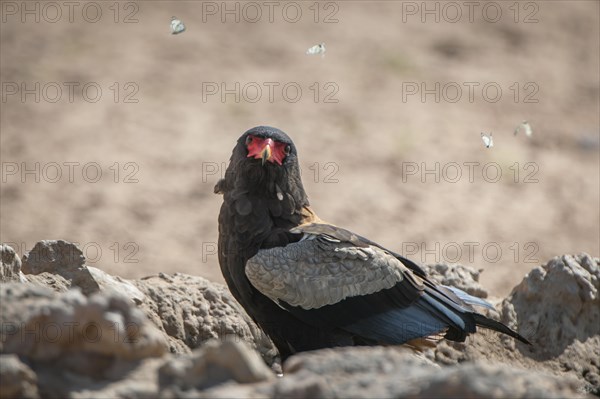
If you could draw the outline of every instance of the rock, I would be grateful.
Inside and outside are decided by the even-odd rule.
[[[32,250],[25,254],[23,258],[23,272],[26,274],[38,274],[46,272],[59,274],[67,272],[73,272],[83,267],[85,262],[85,258],[81,250],[74,244],[61,240],[44,240],[37,243]]]
[[[164,363],[165,358],[147,358],[137,363],[128,363],[127,367],[115,368],[114,372],[110,379],[96,379],[74,373],[54,370],[50,367],[41,367],[37,369],[39,384],[45,397],[81,399],[100,398],[156,398],[160,396],[157,376],[159,367]]]
[[[476,398],[480,397],[493,398],[579,398],[583,396],[578,390],[579,384],[575,378],[560,378],[542,373],[533,372],[529,370],[515,368],[504,365],[499,365],[480,363],[470,363],[463,365],[449,367],[413,383],[413,391],[408,395],[401,393],[395,397],[420,397],[453,398],[457,397],[468,398]]]
[[[64,241],[42,241],[23,259],[22,270],[28,274],[20,276],[18,256],[9,247],[3,246],[0,292],[0,367],[1,397],[132,398],[164,397],[168,398],[295,397],[325,398],[336,397],[364,398],[371,397],[580,397],[600,391],[599,261],[586,255],[556,257],[542,267],[534,268],[502,303],[496,316],[532,340],[535,346],[530,347],[491,331],[480,329],[462,344],[443,340],[435,348],[419,352],[403,347],[347,347],[301,353],[289,358],[284,365],[284,377],[276,379],[266,364],[277,367],[276,352],[271,342],[244,312],[225,287],[194,276],[161,274],[134,281],[127,281],[86,265],[82,254],[74,245]],[[436,282],[460,288],[473,295],[486,298],[487,293],[478,283],[479,273],[467,267],[441,264],[425,267]]]
[[[433,351],[425,354],[431,359],[441,364],[451,365],[466,362],[488,362],[492,359],[496,362],[523,368],[540,369],[562,378],[569,376],[578,378],[581,392],[600,392],[600,323],[599,319],[600,305],[598,297],[599,261],[584,254],[576,256],[564,255],[553,259],[543,266],[534,268],[501,304],[500,320],[529,339],[534,345],[528,346],[517,342],[511,338],[481,328],[464,343],[441,341]]]
[[[235,393],[237,397],[267,397],[290,398],[304,397],[319,398],[370,398],[375,397],[420,398],[438,397],[445,398],[461,397],[520,398],[566,398],[583,397],[582,393],[577,391],[579,384],[574,378],[562,378],[510,366],[473,363],[442,368],[409,349],[385,347],[354,347],[329,349],[297,354],[289,358],[284,365],[285,375],[273,383],[252,385],[241,387],[222,386],[205,392],[205,397],[227,397],[227,392]]]
[[[20,258],[10,246],[3,244],[0,247],[1,264],[0,271],[0,282],[8,282],[12,281],[19,282],[25,282],[26,280],[21,270],[21,266],[22,264]]]
[[[145,297],[141,307],[149,317],[168,337],[171,353],[189,353],[189,348],[197,348],[209,340],[232,335],[244,340],[260,353],[268,364],[272,364],[276,358],[277,352],[269,338],[258,328],[235,300],[224,286],[210,282],[204,278],[181,274],[169,275],[162,273],[156,276],[152,276],[133,282],[144,293]]]
[[[101,290],[113,290],[131,299],[135,304],[141,304],[145,298],[145,295],[132,283],[118,276],[112,276],[97,268],[89,266],[86,267],[90,274],[92,279],[94,280]]]
[[[93,295],[87,298],[78,290],[70,290],[65,293],[56,293],[47,288],[27,284],[10,283],[0,285],[0,311],[2,323],[1,340],[3,353],[14,353],[40,363],[52,361],[52,366],[90,376],[100,376],[120,361],[133,362],[149,357],[162,356],[166,351],[166,345],[161,334],[128,299],[113,292]]]
[[[177,397],[181,398],[200,398],[207,399],[256,398],[264,398],[275,397],[273,394],[272,382],[261,384],[238,384],[234,382],[231,382],[219,385],[212,388],[207,389],[200,392],[196,391],[193,391],[193,395],[185,395],[182,393]]]
[[[22,317],[28,305],[32,306],[36,303],[42,303],[53,298],[53,291],[45,287],[17,283],[0,284],[0,353],[6,353],[5,344],[11,335],[18,334],[23,325],[23,321]]]
[[[442,264],[423,265],[424,270],[428,273],[432,281],[441,284],[458,288],[471,295],[482,298],[488,298],[488,292],[479,284],[479,277],[482,271],[483,270],[478,271],[470,267],[456,264]]]
[[[272,388],[270,396],[278,398],[306,398],[325,399],[333,397],[337,397],[336,390],[327,379],[327,375],[318,375],[303,371],[299,373],[292,378],[285,377],[280,379]]]
[[[584,342],[591,337],[600,335],[600,262],[586,254],[581,254],[576,256],[566,255],[554,258],[545,265],[533,269],[503,302],[503,322],[516,327],[535,343],[535,354],[541,359],[548,359],[559,355],[576,340]]]
[[[408,386],[407,382],[420,377],[428,373],[434,373],[439,370],[439,366],[428,360],[416,351],[402,347],[350,347],[322,350],[313,352],[301,353],[290,358],[284,363],[284,376],[274,387],[276,393],[282,397],[302,397],[315,392],[322,397],[394,397],[402,386]],[[302,387],[308,388],[303,393]],[[313,381],[308,385],[306,381]]]
[[[412,350],[401,347],[340,347],[296,354],[289,358],[283,365],[284,375],[273,383],[249,385],[235,391],[236,397],[319,398],[356,398],[393,397],[399,392],[409,391],[410,382],[430,373],[434,374],[439,371],[440,367]],[[205,392],[206,397],[227,397],[228,386],[223,386]]]
[[[82,251],[74,244],[63,240],[45,240],[37,243],[32,250],[24,255],[23,260],[23,272],[27,275],[38,275],[47,273],[61,276],[67,281],[70,287],[75,286],[79,287],[84,295],[89,295],[100,290],[100,286],[94,279],[85,264],[85,258]]]
[[[44,287],[49,288],[56,292],[67,292],[71,286],[71,282],[60,275],[44,272],[37,275],[30,274],[25,277],[28,282],[35,285]]]
[[[558,367],[583,379],[587,382],[583,389],[600,397],[600,336],[594,336],[584,342],[576,341],[567,348],[563,354],[557,359]]]
[[[266,361],[277,369],[278,365],[276,361],[277,352],[269,338],[261,331],[247,315],[224,286],[210,282],[204,278],[177,274],[171,276],[162,273],[158,275],[131,282],[116,276],[111,276],[99,269],[85,265],[85,258],[81,250],[74,244],[62,240],[38,242],[30,252],[24,256],[23,269],[27,274],[27,279],[32,283],[48,287],[58,292],[64,292],[73,287],[79,287],[84,295],[88,296],[96,292],[113,290],[128,297],[141,308],[163,333],[172,353],[188,353],[208,340],[229,335],[235,335],[249,342],[253,348],[257,349]]]
[[[231,379],[243,384],[263,381],[276,378],[274,374],[265,364],[258,353],[251,349],[246,342],[234,337],[230,339],[226,337],[224,341],[213,340],[206,343],[202,348],[204,359],[194,363],[196,371],[202,370],[202,367],[214,374],[219,369],[227,372]]]
[[[2,354],[0,357],[0,398],[6,399],[15,398],[39,398],[39,394],[37,388],[37,378],[34,372],[26,365],[19,360],[18,356],[10,354]]]
[[[74,244],[63,240],[39,241],[31,251],[24,256],[23,269],[28,276],[31,282],[52,287],[59,292],[63,292],[65,287],[79,287],[83,294],[87,296],[102,290],[113,290],[132,299],[135,303],[141,303],[144,296],[133,284],[119,277],[114,277],[96,268],[85,265],[85,258],[82,251]],[[41,276],[34,279],[33,276]],[[54,277],[59,275],[61,278]]]
[[[244,384],[270,380],[275,378],[274,374],[266,365],[258,353],[254,351],[243,341],[231,339],[227,339],[223,341],[211,340],[190,355],[184,355],[166,362],[159,370],[159,377],[160,385],[164,387],[161,396],[172,394],[179,397],[184,391],[201,390],[230,381]]]

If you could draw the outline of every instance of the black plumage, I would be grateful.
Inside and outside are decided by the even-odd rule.
[[[413,262],[359,235],[320,220],[311,208],[301,180],[296,148],[290,138],[278,129],[262,126],[248,130],[240,137],[234,149],[225,176],[215,187],[215,192],[224,196],[219,218],[219,261],[223,275],[233,295],[257,323],[271,338],[284,358],[296,352],[343,345],[402,344],[419,338],[440,335],[455,341],[463,341],[480,326],[499,331],[528,344],[526,339],[502,324],[478,313],[471,305],[488,305],[483,301],[454,288],[437,285],[430,281],[422,269]]]

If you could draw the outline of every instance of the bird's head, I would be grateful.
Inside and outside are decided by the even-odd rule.
[[[281,130],[267,126],[259,126],[246,131],[238,140],[231,157],[224,181],[218,183],[215,192],[224,192],[234,187],[242,188],[247,192],[256,192],[267,196],[288,194],[292,196],[296,204],[302,204],[307,203],[306,195],[304,191],[300,176],[299,162],[295,145],[289,136]]]
[[[246,158],[250,158],[260,160],[262,166],[264,166],[269,162],[275,165],[282,166],[284,162],[290,163],[288,157],[295,158],[295,151],[292,153],[295,149],[292,140],[282,131],[274,128],[261,126],[251,129],[243,134],[238,141],[238,143],[243,143],[247,152]]]

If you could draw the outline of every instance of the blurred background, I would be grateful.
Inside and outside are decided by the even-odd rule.
[[[422,263],[453,262],[485,270],[480,280],[495,295],[505,295],[532,268],[559,254],[585,252],[599,256],[600,37],[599,1],[495,2],[305,1],[290,2],[114,1],[78,2],[2,1],[0,76],[2,87],[0,119],[2,173],[0,238],[21,255],[42,239],[63,239],[79,243],[90,265],[130,279],[161,272],[184,272],[222,282],[216,252],[218,211],[222,200],[212,189],[223,173],[238,136],[255,125],[273,125],[290,134],[298,149],[305,187],[319,216],[363,235]],[[169,26],[174,15],[186,25],[186,31],[175,35]],[[526,119],[534,130],[531,136],[513,130]],[[324,41],[326,54],[306,55],[307,49]],[[494,146],[486,149],[480,133],[493,134]]]

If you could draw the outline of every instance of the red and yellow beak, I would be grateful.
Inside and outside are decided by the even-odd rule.
[[[259,154],[263,166],[268,160],[269,162],[272,158],[274,141],[270,139],[266,139],[263,143],[265,144]]]
[[[261,160],[263,167],[268,161],[281,166],[286,155],[285,152],[285,144],[277,142],[270,138],[263,138],[252,136],[248,141],[246,145],[247,147],[248,153],[247,157]]]

